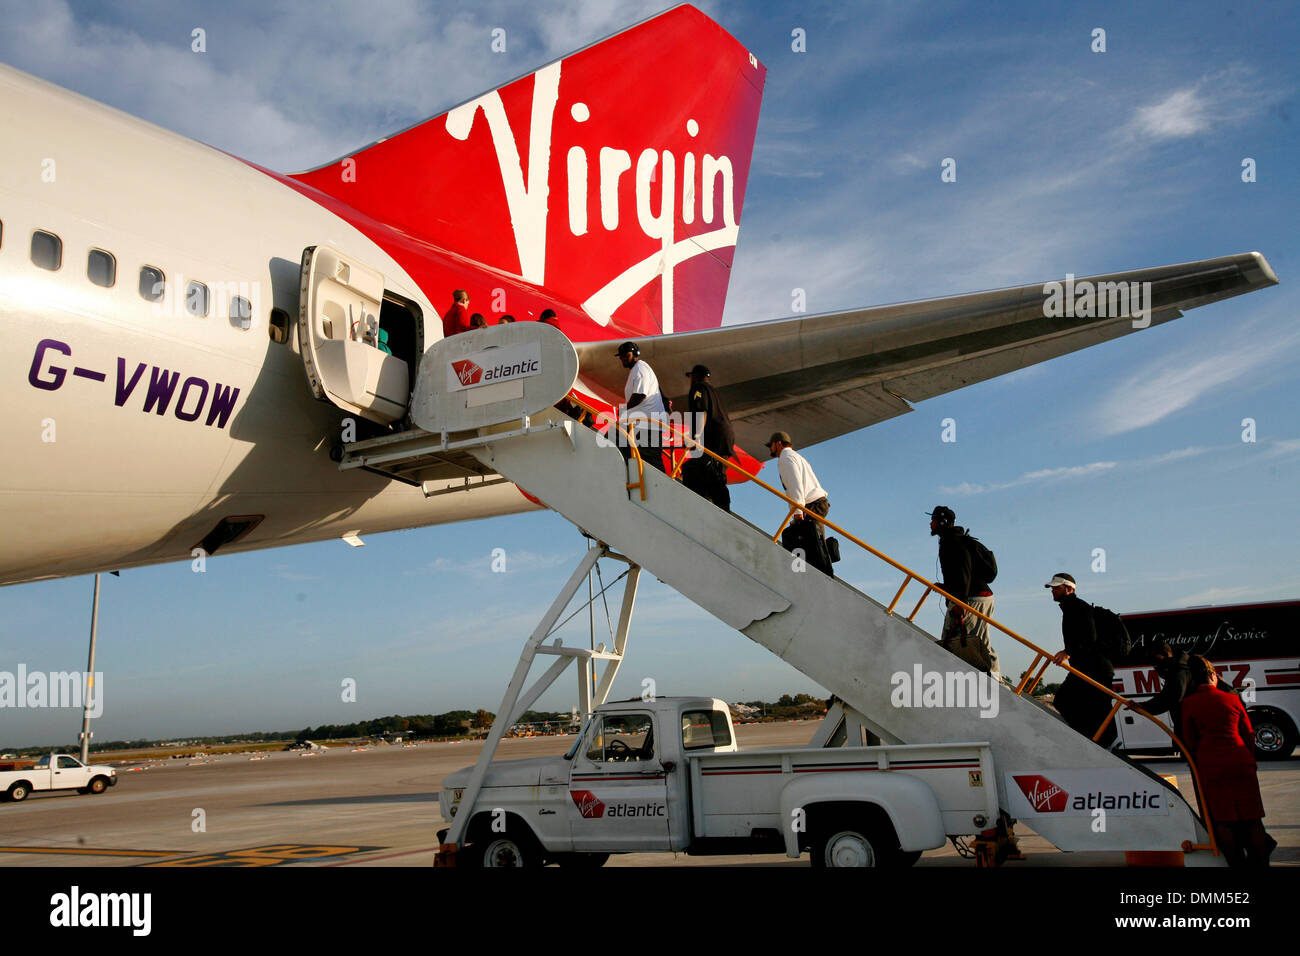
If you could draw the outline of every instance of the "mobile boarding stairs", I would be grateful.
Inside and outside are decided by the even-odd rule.
[[[438,341],[423,356],[409,412],[415,428],[344,446],[341,468],[366,468],[425,488],[427,494],[443,494],[508,480],[598,541],[530,640],[479,763],[485,769],[502,735],[572,660],[577,660],[583,712],[605,701],[624,650],[639,571],[645,569],[719,619],[779,656],[845,702],[842,711],[884,743],[986,742],[992,748],[1000,808],[1064,851],[1154,851],[1191,865],[1222,865],[1210,829],[1174,787],[1140,766],[1101,748],[1029,696],[1050,663],[1050,654],[990,619],[990,624],[1038,653],[1018,687],[997,684],[997,715],[989,719],[971,700],[969,706],[894,706],[895,675],[977,674],[911,620],[935,586],[828,521],[828,527],[904,573],[903,583],[888,606],[815,569],[797,570],[791,555],[762,530],[719,508],[634,455],[628,460],[610,438],[552,409],[577,381],[578,355],[560,331],[535,322],[488,327]],[[592,650],[543,642],[598,556],[612,552],[632,567],[613,648]],[[535,653],[556,657],[552,667],[528,692],[523,687]],[[912,580],[924,589],[909,616],[894,611]],[[594,659],[608,662],[594,689],[589,676]],[[477,792],[466,792],[464,807],[470,807]],[[791,505],[785,495],[754,479]]]

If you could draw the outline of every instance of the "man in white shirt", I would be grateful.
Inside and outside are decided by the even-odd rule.
[[[616,355],[629,373],[625,386],[626,405],[620,418],[634,423],[638,449],[643,461],[664,471],[662,449],[658,433],[646,419],[652,416],[663,416],[667,411],[656,375],[647,363],[639,358],[639,348],[634,342],[628,341],[619,346]],[[625,457],[629,454],[624,448]]]
[[[828,493],[822,488],[808,462],[792,448],[790,436],[784,432],[775,432],[769,440],[768,445],[770,456],[779,459],[779,472],[782,485],[787,495],[803,508],[790,507],[794,521],[807,520],[805,512],[811,512],[823,518],[829,513]],[[817,532],[824,540],[825,534],[824,524],[814,521]]]

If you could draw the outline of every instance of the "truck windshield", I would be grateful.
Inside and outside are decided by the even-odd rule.
[[[601,716],[586,754],[588,759],[594,761],[637,761],[653,759],[654,753],[652,717],[648,714],[611,714]]]

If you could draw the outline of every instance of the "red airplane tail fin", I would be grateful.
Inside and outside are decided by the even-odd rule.
[[[720,324],[749,168],[766,68],[731,36],[694,8],[682,5],[334,163],[293,177],[388,225],[478,263],[519,276],[588,317],[589,330],[580,316],[563,318],[574,339],[600,339],[716,327]]]

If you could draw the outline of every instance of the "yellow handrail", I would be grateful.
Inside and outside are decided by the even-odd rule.
[[[642,501],[646,500],[646,489],[644,473],[644,461],[641,456],[630,425],[626,428],[619,424],[616,419],[610,419],[608,423],[614,426],[628,438],[628,446],[631,450],[631,456],[637,461],[638,479],[637,483],[627,483],[626,487],[629,491],[636,487],[640,490],[640,497]],[[598,421],[603,412],[596,409],[584,400],[575,392],[571,391],[567,397],[575,404],[592,414]]]
[[[803,511],[805,518],[811,518],[830,528],[905,575],[903,583],[886,611],[890,616],[912,579],[925,584],[925,591],[907,619],[911,622],[930,593],[934,592],[979,618],[1034,652],[1036,656],[1013,692],[1020,696],[1036,687],[1048,665],[1056,662],[1054,656],[1025,638],[940,588],[932,582],[891,558],[824,517],[803,509],[803,505],[742,468],[733,462],[714,453],[682,429],[664,421],[664,426],[684,440],[684,445],[700,451],[732,470],[736,471],[788,504],[791,508],[772,540],[778,541],[786,525],[797,511]],[[1127,707],[1152,722],[1172,740],[1186,758],[1198,803],[1209,837],[1208,845],[1198,845],[1185,842],[1183,850],[1208,849],[1219,855],[1213,825],[1204,796],[1199,773],[1189,751],[1171,728],[1138,706],[1066,663],[1056,664],[1114,699],[1110,713],[1092,737],[1095,742],[1100,738],[1122,707]],[[571,392],[572,401],[598,416],[602,414]],[[1042,659],[1042,664],[1031,683],[1030,674]],[[642,474],[641,493],[645,501],[644,477]],[[672,471],[675,478],[682,462]]]

